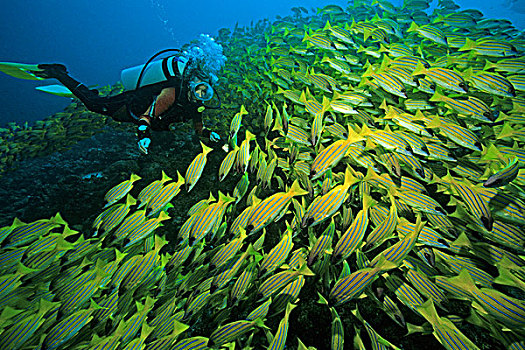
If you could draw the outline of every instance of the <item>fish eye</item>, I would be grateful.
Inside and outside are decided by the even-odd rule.
[[[460,82],[459,85],[461,88],[465,88],[465,86],[466,86],[464,82]]]
[[[406,93],[406,89],[404,88],[403,87],[400,91],[404,93]]]

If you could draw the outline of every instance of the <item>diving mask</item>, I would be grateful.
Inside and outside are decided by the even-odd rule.
[[[206,82],[202,81],[191,81],[190,84],[190,89],[194,97],[199,100],[203,101],[207,101],[211,100],[214,94],[214,91],[210,84]]]

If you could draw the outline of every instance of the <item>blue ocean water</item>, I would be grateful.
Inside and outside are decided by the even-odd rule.
[[[348,2],[344,0],[319,1],[305,0],[236,1],[232,0],[215,1],[209,0],[198,1],[138,0],[119,1],[91,0],[79,0],[67,2],[57,0],[37,1],[22,0],[4,2],[0,17],[0,61],[31,63],[58,62],[66,64],[71,75],[89,85],[102,85],[111,84],[119,80],[121,69],[143,63],[154,53],[167,47],[178,47],[198,37],[201,32],[216,35],[219,28],[249,24],[263,18],[275,19],[276,15],[285,16],[291,14],[290,9],[295,6],[303,6],[309,9],[331,4],[345,6]],[[42,82],[19,80],[0,73],[0,126],[13,120],[19,123],[41,119],[62,109],[69,104],[69,99],[53,96],[34,90],[34,86],[47,85]],[[525,28],[525,0],[462,0],[455,2],[463,8],[478,8],[490,18],[508,18],[519,28]],[[401,0],[391,1],[397,5]]]

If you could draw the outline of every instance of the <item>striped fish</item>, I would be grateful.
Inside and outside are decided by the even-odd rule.
[[[388,72],[382,71],[374,71],[373,66],[370,65],[367,70],[363,73],[362,77],[371,77],[374,79],[374,83],[376,84],[384,90],[392,94],[406,99],[406,89],[403,83],[399,78],[392,74]]]
[[[267,135],[270,130],[271,126],[274,120],[273,115],[273,110],[272,106],[268,103],[266,101],[267,105],[264,120],[264,128]]]
[[[285,348],[286,340],[288,332],[288,322],[289,316],[291,312],[297,305],[289,303],[286,308],[285,315],[281,321],[275,334],[267,350],[282,350]]]
[[[42,348],[49,350],[53,350],[59,348],[64,343],[74,336],[88,323],[93,319],[92,315],[94,311],[101,308],[92,300],[89,308],[81,310],[69,316],[55,325],[47,332],[42,344]]]
[[[208,338],[202,337],[194,337],[190,338],[186,338],[179,341],[175,344],[171,346],[170,350],[203,350],[208,349]]]
[[[243,115],[247,115],[248,113],[245,108],[244,105],[241,105],[241,108],[239,112],[235,114],[231,122],[229,134],[229,138],[232,139],[236,136],[240,128]]]
[[[310,141],[312,145],[316,146],[319,140],[324,127],[323,123],[323,119],[324,109],[320,110],[322,111],[316,113],[313,120],[311,130],[311,137]]]
[[[249,180],[248,173],[244,173],[244,174],[239,180],[234,189],[232,194],[235,199],[235,203],[237,203],[243,198],[246,193],[248,189],[250,184]]]
[[[324,28],[323,29],[324,31],[329,30],[331,35],[344,42],[348,44],[354,44],[354,41],[351,33],[347,30],[337,26],[332,26],[329,21],[327,21]]]
[[[231,289],[230,298],[230,302],[234,302],[238,300],[244,296],[245,292],[250,286],[253,280],[256,276],[256,269],[253,263],[245,268],[241,274],[237,279]]]
[[[263,281],[259,287],[258,292],[259,296],[263,299],[267,299],[277,292],[286,285],[297,278],[299,275],[312,276],[315,274],[309,269],[305,263],[298,269],[294,270],[290,269],[276,274],[271,276]]]
[[[228,264],[230,266],[220,273],[215,275],[212,283],[211,290],[220,289],[224,287],[236,274],[239,269],[244,262],[247,256],[256,253],[251,244],[250,244],[245,252],[235,261],[231,260]]]
[[[374,130],[369,129],[366,125],[363,125],[360,135],[365,137],[368,140],[370,140],[388,150],[392,150],[401,153],[411,154],[411,150],[409,144],[396,132],[391,131],[388,126],[383,130],[378,129]]]
[[[158,193],[161,189],[165,182],[168,182],[172,180],[168,175],[167,176],[163,170],[162,172],[162,176],[161,180],[154,181],[144,188],[139,194],[136,200],[140,203],[137,209],[139,209],[145,205],[146,205],[148,201]]]
[[[404,259],[408,253],[412,250],[416,243],[419,235],[423,227],[424,223],[421,222],[421,217],[418,215],[416,223],[414,228],[411,232],[407,234],[398,242],[386,249],[375,258],[374,258],[370,265],[373,266],[378,262],[381,256],[384,256],[386,259],[395,264],[400,264]]]
[[[236,168],[239,173],[243,173],[247,170],[250,159],[250,141],[256,138],[250,131],[246,130],[246,135],[245,139],[241,144],[239,151],[237,152],[236,163]]]
[[[0,349],[11,350],[20,349],[31,337],[45,321],[44,317],[47,312],[57,307],[59,303],[53,303],[44,299],[40,299],[38,311],[34,314],[29,315],[7,327],[3,326],[3,330],[0,334]]]
[[[479,350],[479,348],[469,339],[449,320],[443,317],[439,317],[433,304],[432,299],[428,299],[425,303],[418,307],[419,312],[432,326],[434,331],[433,334],[438,341],[447,349],[452,350]]]
[[[467,257],[463,257],[458,255],[453,256],[446,254],[439,250],[434,248],[433,251],[435,255],[439,260],[438,261],[442,262],[452,271],[458,274],[464,269],[467,270],[471,277],[479,284],[487,288],[492,286],[493,281],[493,277],[488,273],[484,270],[480,269],[477,265],[477,261]]]
[[[382,305],[383,309],[387,314],[390,317],[398,324],[402,327],[404,328],[407,326],[403,315],[396,303],[387,295],[384,295],[384,300],[383,298]]]
[[[305,34],[302,40],[302,42],[307,42],[307,46],[310,47],[314,47],[322,49],[332,50],[336,50],[336,48],[330,39],[326,35],[319,33],[315,33],[311,35],[308,35],[305,31]]]
[[[495,69],[496,71],[500,71],[512,73],[525,73],[525,61],[520,58],[511,58],[507,59],[500,59],[496,62],[492,62],[487,60],[485,66],[483,70]]]
[[[214,234],[213,230],[214,226],[218,220],[222,220],[222,214],[227,207],[229,205],[235,201],[235,198],[222,194],[219,190],[219,198],[217,202],[210,205],[206,208],[199,214],[197,216],[194,223],[191,228],[190,237],[190,246],[199,241],[210,232]]]
[[[463,100],[450,98],[439,93],[440,92],[435,92],[429,101],[436,102],[443,102],[457,112],[468,116],[479,121],[488,123],[492,121],[491,118],[493,117],[492,112],[488,106],[484,102],[479,99],[469,95],[468,100]]]
[[[111,231],[121,223],[130,211],[130,207],[136,204],[136,200],[128,194],[126,198],[126,203],[118,204],[114,206],[114,210],[111,210],[113,207],[106,209],[112,212],[105,215],[103,221],[97,226],[97,230],[94,234],[98,234],[98,232],[102,232],[102,233]]]
[[[515,87],[506,78],[499,74],[487,72],[482,72],[474,74],[471,70],[466,72],[467,80],[477,89],[484,92],[504,97],[509,97],[511,98],[516,96]]]
[[[269,310],[269,308],[272,302],[272,298],[269,298],[269,299],[257,307],[247,316],[246,315],[246,320],[252,321],[257,319],[264,320]]]
[[[168,242],[156,235],[155,236],[155,248],[144,255],[139,257],[133,265],[131,266],[122,279],[122,281],[119,285],[119,289],[121,292],[126,290],[130,290],[143,281],[154,267],[160,261],[159,250]]]
[[[241,232],[247,225],[252,212],[255,208],[260,202],[259,200],[255,205],[250,206],[244,209],[236,218],[233,222],[230,228],[230,233],[235,236],[241,233]]]
[[[145,210],[138,210],[133,213],[123,220],[121,224],[114,233],[114,237],[118,240],[125,238],[129,233],[134,231],[144,223],[145,219]]]
[[[347,192],[351,186],[359,181],[352,174],[348,167],[345,172],[345,176],[344,183],[335,187],[330,191],[324,195],[316,198],[308,208],[302,220],[302,227],[310,226],[314,226],[329,218],[337,212],[347,196]]]
[[[456,277],[448,278],[448,282],[466,293],[482,307],[484,311],[509,327],[518,327],[522,329],[525,324],[525,302],[511,297],[503,293],[490,288],[477,288],[469,272],[464,269]]]
[[[471,184],[466,181],[468,180],[457,181],[449,174],[441,179],[443,180],[452,185],[452,186],[462,199],[465,204],[471,213],[482,222],[483,226],[489,231],[491,231],[493,226],[494,220],[488,207],[488,204],[481,196]]]
[[[82,284],[77,289],[72,291],[68,298],[61,300],[61,304],[57,314],[58,319],[69,315],[77,309],[83,306],[98,290],[101,286],[101,282],[107,275],[104,271],[97,266],[95,269],[95,277],[86,283]]]
[[[330,308],[332,316],[331,335],[331,350],[344,350],[344,330],[343,325],[339,316],[334,308]]]
[[[466,37],[466,41],[464,45],[457,50],[462,51],[473,51],[480,55],[492,57],[501,57],[516,56],[518,53],[515,47],[511,44],[507,42],[499,40],[483,38],[477,41],[474,41]]]
[[[262,275],[272,272],[276,269],[283,264],[293,247],[292,234],[292,230],[288,224],[287,229],[285,234],[282,237],[279,243],[274,247],[270,251],[264,258],[261,262],[259,268],[259,274]]]
[[[4,239],[3,248],[16,247],[22,245],[29,244],[43,236],[53,229],[58,227],[61,225],[66,225],[66,223],[58,213],[56,216],[50,219],[45,219],[39,220],[29,223],[24,223],[17,218],[14,219],[13,223],[10,227],[10,231],[6,230],[6,236]]]
[[[212,268],[220,267],[235,255],[242,246],[243,242],[246,237],[245,231],[241,231],[241,233],[239,237],[231,240],[228,244],[224,245],[213,257],[210,262]]]
[[[104,199],[107,203],[103,208],[107,208],[108,207],[122,198],[125,197],[132,188],[134,182],[139,180],[142,178],[136,174],[132,174],[129,180],[124,181],[117,185],[113,187],[105,194]]]
[[[447,45],[447,41],[445,36],[441,30],[437,27],[428,24],[419,26],[414,22],[412,22],[406,33],[416,32],[423,37],[441,45]]]
[[[518,175],[520,165],[517,157],[512,157],[508,162],[506,166],[491,176],[483,183],[483,186],[491,188],[504,186],[508,184],[514,180]]]
[[[309,140],[309,136],[307,132],[305,131],[300,127],[293,124],[290,124],[287,131],[286,138],[287,138],[295,142],[308,146],[311,144]]]
[[[329,225],[317,239],[311,248],[310,247],[307,263],[310,267],[314,262],[316,258],[322,254],[324,254],[327,249],[331,249],[332,242],[333,238],[333,235],[335,231],[335,223],[332,217]],[[311,241],[313,242],[314,238],[312,237]]]
[[[312,181],[320,177],[328,170],[337,164],[344,156],[352,144],[364,140],[364,138],[359,135],[348,125],[348,138],[345,140],[339,140],[327,147],[316,156],[312,163],[310,173]]]
[[[372,203],[372,199],[368,195],[364,195],[363,200],[363,209],[356,215],[354,220],[344,234],[342,234],[335,247],[332,256],[332,260],[339,257],[343,260],[350,256],[355,249],[361,244],[368,225],[369,218],[368,217],[368,210]]]
[[[150,235],[151,233],[161,225],[161,222],[170,219],[170,218],[163,210],[157,218],[153,218],[146,221],[137,226],[132,230],[127,232],[125,239],[124,244],[126,248],[136,243]]]
[[[152,216],[158,213],[163,208],[180,192],[181,187],[185,182],[185,180],[178,171],[177,173],[178,177],[177,182],[171,182],[166,185],[159,191],[153,196],[149,199],[147,206],[147,216]]]
[[[420,293],[429,298],[431,298],[434,303],[440,304],[448,299],[447,298],[443,291],[424,274],[416,270],[410,268],[406,271],[405,275],[407,279]]]
[[[389,270],[397,266],[382,257],[374,267],[361,269],[353,273],[338,280],[332,288],[330,292],[330,299],[334,301],[338,306],[354,298],[358,297],[366,287],[372,283],[381,271]]]
[[[237,146],[229,152],[223,160],[219,168],[219,181],[223,181],[226,177],[230,171],[235,161],[235,159],[239,150],[239,146]]]
[[[293,182],[293,183],[288,192],[279,192],[265,199],[255,207],[248,220],[246,230],[252,234],[257,232],[276,218],[281,211],[289,204],[293,197],[307,194],[307,192],[301,188],[297,180]]]
[[[123,325],[122,330],[120,334],[120,341],[124,344],[129,342],[134,338],[141,328],[143,323],[145,323],[146,317],[148,313],[152,308],[155,301],[152,297],[147,296],[144,304],[138,303],[136,304],[137,312],[126,321],[122,321]]]
[[[367,237],[366,242],[364,249],[365,250],[375,247],[382,243],[386,239],[390,238],[396,227],[398,223],[399,219],[397,213],[397,207],[392,197],[392,203],[390,209],[387,216],[381,221]]]
[[[253,329],[256,326],[261,327],[265,327],[261,319],[257,318],[254,320],[242,320],[236,321],[223,325],[212,333],[209,339],[215,346],[220,346],[227,343],[234,341]]]
[[[186,179],[185,183],[187,191],[190,192],[197,182],[201,176],[203,170],[207,160],[207,154],[211,152],[213,149],[208,147],[201,142],[201,146],[203,151],[195,157],[188,167],[186,171],[185,178]]]
[[[427,126],[429,128],[439,128],[440,132],[452,141],[463,147],[470,149],[474,151],[481,151],[481,144],[477,138],[476,134],[469,129],[462,127],[455,123],[446,121],[436,116]]]
[[[430,79],[437,85],[443,88],[455,91],[461,93],[468,93],[468,87],[465,81],[461,75],[453,70],[437,67],[430,68],[426,69],[420,61],[412,74],[414,76],[421,75],[425,75],[425,77]]]
[[[420,211],[424,212],[428,212],[432,214],[439,215],[444,215],[445,211],[442,209],[440,204],[432,198],[424,194],[414,191],[401,191],[391,188],[390,191],[393,195],[397,197],[402,201],[412,207]]]
[[[418,311],[418,307],[424,303],[424,300],[418,292],[407,283],[403,280],[395,275],[391,276],[387,276],[386,283],[387,287],[394,292],[398,299],[407,307],[417,313]]]

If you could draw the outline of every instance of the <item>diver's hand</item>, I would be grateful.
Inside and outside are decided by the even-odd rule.
[[[144,138],[138,141],[138,146],[140,151],[145,154],[148,154],[148,148],[151,142],[150,138]]]
[[[210,141],[215,142],[217,142],[221,140],[220,135],[214,132],[211,132],[210,135]]]

